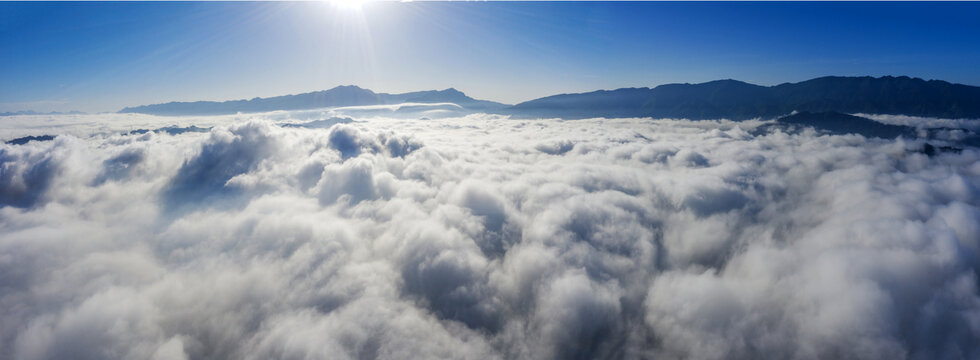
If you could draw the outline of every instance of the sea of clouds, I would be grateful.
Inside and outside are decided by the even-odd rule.
[[[518,120],[486,115],[430,120],[372,118],[330,119],[304,127],[324,114],[313,112],[282,112],[251,116],[161,118],[139,115],[76,115],[0,119],[2,138],[58,133],[55,140],[0,146],[0,359],[758,359],[980,359],[980,149],[926,156],[920,140],[880,140],[853,135],[827,136],[816,133],[751,135],[758,122],[627,119]],[[212,127],[209,131],[127,133],[172,125]]]

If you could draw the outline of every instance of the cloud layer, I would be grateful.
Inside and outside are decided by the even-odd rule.
[[[751,358],[959,359],[980,357],[980,151],[974,148],[927,157],[917,141],[869,140],[859,136],[818,136],[814,133],[749,135],[753,123],[624,119],[520,121],[482,115],[438,120],[377,119],[338,122],[330,127],[283,127],[297,118],[269,113],[256,119],[182,119],[180,125],[216,126],[208,132],[124,134],[107,130],[91,136],[69,129],[52,141],[0,147],[0,359],[189,359],[622,358],[700,359]],[[70,117],[72,126],[89,126]]]

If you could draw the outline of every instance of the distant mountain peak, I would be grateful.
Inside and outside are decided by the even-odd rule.
[[[375,94],[372,90],[367,89],[354,85],[341,85],[330,89],[321,91],[322,92],[351,92],[366,93]]]
[[[727,84],[748,85],[759,86],[742,81],[733,79],[728,78],[730,79],[723,79],[706,82],[700,84]]]

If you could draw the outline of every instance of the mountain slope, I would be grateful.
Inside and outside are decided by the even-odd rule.
[[[725,118],[739,120],[754,118],[773,118],[793,111],[892,114],[946,118],[980,118],[980,88],[934,80],[927,81],[917,78],[885,76],[880,78],[868,77],[823,77],[797,83],[787,83],[769,87],[755,85],[733,80],[721,80],[698,84],[670,84],[649,88],[632,88],[576,94],[565,94],[546,97],[518,104],[505,111],[516,116],[543,116],[569,118],[604,117],[664,117],[698,119],[710,119]]]
[[[175,116],[180,115],[212,115],[270,111],[311,109],[329,107],[377,105],[395,104],[408,102],[429,103],[453,103],[475,111],[489,111],[506,107],[506,105],[495,102],[473,99],[453,88],[437,91],[425,91],[396,94],[378,93],[355,86],[339,86],[332,89],[314,92],[265,98],[255,98],[248,100],[237,100],[220,102],[208,101],[186,102],[175,102],[122,108],[119,113],[138,113]]]
[[[600,90],[587,93],[554,95],[518,104],[508,109],[508,113],[519,115],[541,116],[571,118],[634,116],[640,110],[640,106],[650,98],[651,88],[623,88],[614,90]]]
[[[786,106],[794,106],[793,110],[817,112],[832,111],[855,113],[897,114],[918,116],[948,118],[980,118],[980,87],[957,84],[936,80],[924,80],[916,78],[887,76],[882,78],[866,77],[823,77],[793,84],[782,84],[772,88],[777,100]]]

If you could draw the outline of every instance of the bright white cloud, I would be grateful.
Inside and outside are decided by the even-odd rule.
[[[606,119],[572,121],[511,119],[484,115],[422,121],[376,118],[345,121],[328,128],[293,128],[280,125],[336,116],[326,112],[278,112],[247,117],[167,118],[136,116],[95,123],[97,116],[47,116],[44,125],[3,124],[4,138],[49,133],[68,134],[52,141],[0,146],[0,359],[386,358],[853,358],[976,358],[980,331],[980,151],[974,148],[927,157],[917,141],[870,140],[857,136],[818,136],[814,133],[750,136],[754,122]],[[137,128],[151,129],[173,125],[215,127],[210,132],[121,134]]]

